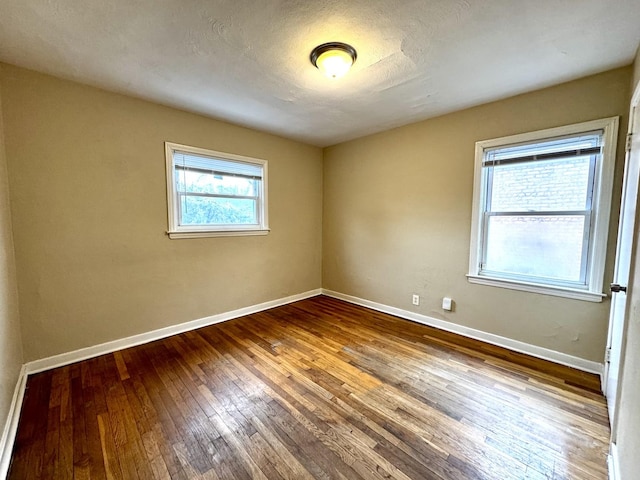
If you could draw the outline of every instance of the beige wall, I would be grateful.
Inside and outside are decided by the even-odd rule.
[[[12,398],[16,385],[23,360],[22,345],[18,312],[18,303],[11,221],[4,140],[3,131],[3,120],[1,112],[2,99],[0,90],[0,438],[5,428]]]
[[[6,65],[2,69],[3,108],[23,336],[26,361],[33,360],[319,288],[321,284],[322,149],[317,148],[187,113]],[[164,141],[169,141],[269,160],[269,211],[271,234],[256,236],[171,240],[165,235],[167,219]]]
[[[587,78],[403,127],[328,148],[325,152],[324,177],[323,258],[323,286],[332,290],[411,311],[601,363],[606,339],[609,302],[592,303],[467,283],[475,141],[617,115],[622,116],[620,129],[625,132],[631,68],[623,68]],[[609,255],[605,284],[611,279],[617,220],[617,206],[611,219]],[[613,205],[619,205],[623,151],[621,134]],[[442,296],[451,296],[455,302],[455,312],[445,312],[440,308]],[[415,308],[411,303],[412,293],[421,295],[421,305]]]
[[[637,208],[636,229],[635,237],[636,253],[630,281],[628,323],[626,338],[626,346],[621,378],[617,424],[617,432],[614,432],[614,438],[618,446],[621,480],[629,480],[637,477],[638,463],[638,452],[640,452],[640,410],[637,405],[640,400],[640,253],[640,208]],[[634,67],[633,88],[640,88],[640,50],[639,48]],[[634,141],[634,148],[639,145],[639,141]]]

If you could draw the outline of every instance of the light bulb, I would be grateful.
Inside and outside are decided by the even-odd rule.
[[[329,78],[339,78],[345,75],[350,69],[353,63],[353,60],[350,54],[341,50],[329,50],[329,51],[322,53],[318,58],[316,63],[320,71]]]

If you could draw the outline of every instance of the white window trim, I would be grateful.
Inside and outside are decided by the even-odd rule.
[[[267,161],[260,159],[206,149],[169,142],[165,142],[166,173],[167,185],[168,237],[172,239],[199,238],[206,237],[267,235],[270,230],[268,226],[268,200]],[[262,200],[262,205],[259,225],[241,226],[179,226],[178,217],[177,193],[175,189],[173,151],[179,151],[227,160],[260,165],[263,170],[260,196]]]
[[[602,293],[606,258],[609,220],[610,215],[619,121],[618,117],[612,117],[587,122],[476,142],[470,251],[468,281],[472,283],[595,302],[601,302],[607,295]],[[598,162],[596,172],[599,187],[595,193],[593,201],[595,213],[594,230],[589,255],[590,260],[587,275],[589,289],[577,289],[546,284],[539,284],[484,275],[479,275],[481,254],[481,219],[485,202],[485,194],[482,183],[482,168],[484,153],[486,149],[568,135],[572,135],[593,130],[603,130],[603,144],[602,161]]]

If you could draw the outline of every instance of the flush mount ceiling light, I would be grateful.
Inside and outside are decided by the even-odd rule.
[[[337,78],[341,77],[347,73],[357,58],[356,50],[351,46],[347,44],[339,42],[330,42],[318,46],[313,49],[310,55],[311,63],[315,66],[329,78]]]

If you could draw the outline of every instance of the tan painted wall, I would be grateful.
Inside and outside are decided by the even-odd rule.
[[[22,343],[18,311],[18,303],[11,221],[4,140],[3,131],[3,119],[1,113],[2,100],[0,96],[0,437],[4,430],[12,398],[16,385],[23,360]]]
[[[640,410],[637,405],[640,400],[640,253],[640,209],[638,207],[635,230],[635,236],[636,254],[631,276],[631,286],[629,290],[629,309],[624,362],[620,383],[620,391],[617,426],[617,430],[614,434],[619,454],[620,480],[630,480],[636,478],[638,474],[638,452],[640,452]],[[636,57],[634,67],[633,88],[640,88],[640,48]]]
[[[20,303],[26,361],[37,359],[315,289],[321,286],[322,153],[320,149],[214,120],[6,65],[2,70],[3,107]],[[167,220],[164,140],[269,160],[269,211],[271,234],[263,236],[171,240],[165,235]]]
[[[617,115],[623,116],[620,129],[625,132],[631,68],[622,68],[602,74],[403,127],[328,148],[325,152],[324,176],[323,265],[323,286],[332,290],[430,316],[601,363],[605,346],[609,302],[592,303],[467,283],[475,141]],[[617,208],[611,219],[609,258],[605,283],[611,279],[617,221]],[[622,140],[621,136],[613,204],[619,205],[622,169]],[[445,312],[440,308],[442,296],[451,296],[456,302],[454,313]],[[412,293],[421,295],[421,305],[415,308],[411,303]]]

